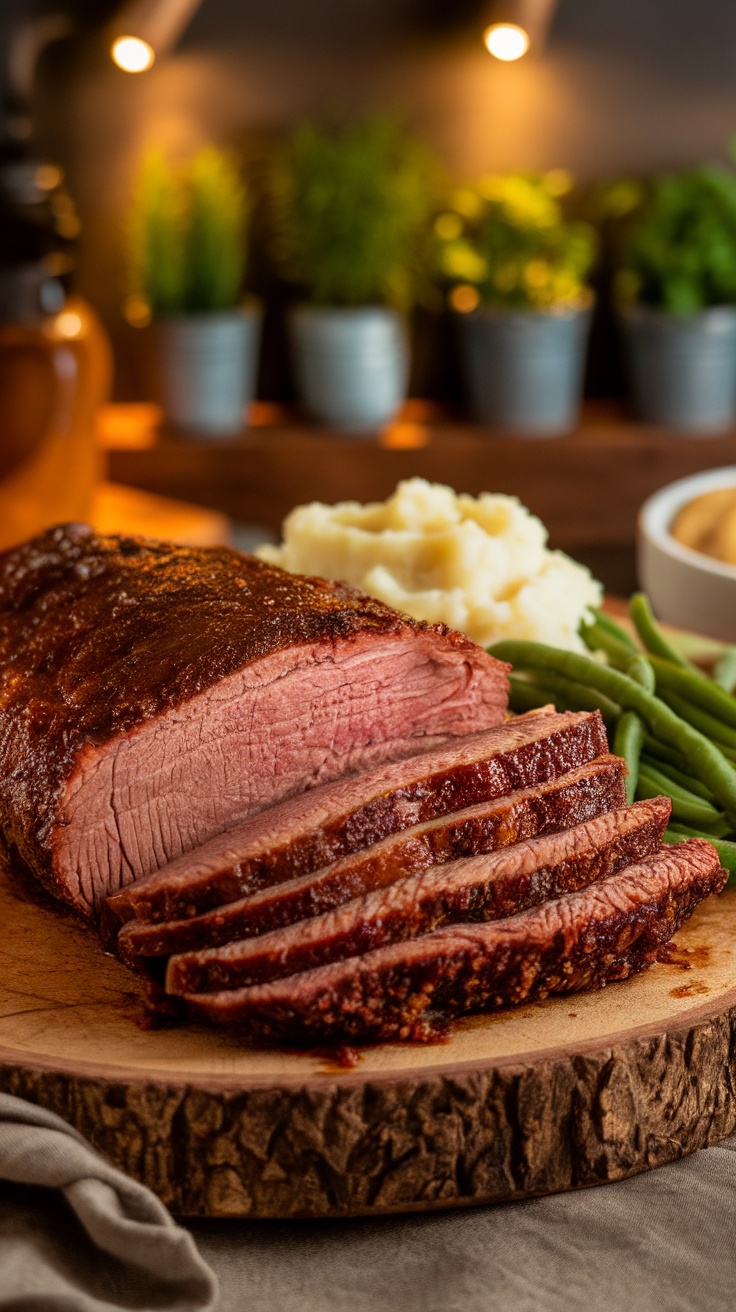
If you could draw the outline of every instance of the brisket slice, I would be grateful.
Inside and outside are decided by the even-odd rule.
[[[721,891],[727,876],[713,847],[705,839],[689,839],[595,883],[502,921],[446,926],[406,943],[396,944],[266,984],[237,990],[186,995],[190,1014],[240,1030],[246,1038],[308,1045],[326,1042],[426,1039],[440,1022],[469,1012],[492,1011],[559,993],[600,987],[645,969],[700,902],[711,893]]]
[[[551,712],[523,716],[485,732],[359,776],[343,779],[272,808],[108,899],[106,913],[112,934],[119,923],[133,918],[155,922],[194,916],[272,883],[306,874],[409,827],[447,813],[548,779],[608,751],[605,729],[599,713]]]
[[[118,952],[130,965],[143,958],[214,946],[251,935],[257,935],[322,913],[371,890],[385,887],[410,874],[454,858],[486,852],[537,835],[567,828],[625,804],[625,763],[619,758],[608,755],[585,764],[554,779],[420,825],[308,875],[274,885],[197,918],[149,925],[129,921],[118,937]]]
[[[531,839],[493,853],[449,862],[351,901],[330,912],[256,938],[250,938],[217,948],[170,958],[164,986],[172,994],[214,991],[266,982],[412,938],[456,921],[481,922],[503,918],[584,886],[648,856],[660,847],[671,809],[670,799],[660,797],[605,814],[565,831]]]
[[[344,774],[416,752],[421,745],[490,728],[505,716],[507,668],[459,633],[415,621],[343,584],[293,575],[227,548],[191,548],[124,537],[101,537],[85,526],[67,524],[0,556],[0,832],[50,890],[89,917],[108,894],[202,844],[227,827],[290,795]]]

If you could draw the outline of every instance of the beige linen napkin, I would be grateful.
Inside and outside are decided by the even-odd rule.
[[[29,1312],[114,1312],[127,1308],[145,1312],[209,1312],[216,1307],[218,1283],[199,1255],[191,1235],[175,1224],[164,1207],[149,1191],[106,1163],[75,1130],[54,1114],[0,1092],[0,1310]]]

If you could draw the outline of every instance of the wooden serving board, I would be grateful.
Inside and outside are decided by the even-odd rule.
[[[144,1029],[142,996],[134,977],[114,959],[103,955],[96,936],[63,912],[39,904],[22,883],[2,870],[0,877],[0,1087],[56,1111],[78,1128],[111,1161],[152,1188],[178,1214],[208,1216],[316,1216],[409,1210],[515,1199],[611,1181],[652,1168],[719,1139],[736,1129],[736,890],[709,900],[679,935],[673,960],[597,994],[571,995],[459,1024],[449,1042],[428,1046],[393,1045],[366,1049],[355,1069],[341,1069],[319,1055],[243,1048],[233,1038],[195,1026]]]

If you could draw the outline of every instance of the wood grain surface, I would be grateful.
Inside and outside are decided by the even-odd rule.
[[[206,1216],[317,1216],[407,1210],[508,1200],[611,1181],[660,1165],[728,1134],[736,1127],[736,890],[710,900],[680,933],[673,960],[601,993],[563,997],[459,1024],[448,1043],[426,1046],[390,1045],[364,1050],[355,1069],[342,1069],[322,1055],[242,1048],[234,1038],[193,1025],[147,1029],[141,992],[134,977],[101,950],[94,934],[48,903],[41,906],[25,884],[4,870],[0,875],[0,1088],[40,1103],[68,1119],[111,1161],[152,1188],[178,1214]]]

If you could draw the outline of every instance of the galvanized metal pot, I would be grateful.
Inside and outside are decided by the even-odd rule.
[[[641,306],[622,309],[621,316],[630,379],[636,408],[642,419],[688,433],[712,433],[732,427],[736,413],[736,306],[713,307],[695,314],[675,315]]]
[[[246,422],[245,410],[252,400],[255,388],[260,337],[261,311],[256,305],[249,305],[230,311],[185,315],[158,320],[154,325],[157,356],[156,363],[158,398],[163,408],[166,423],[177,430],[215,439],[231,437],[242,430]]]
[[[558,435],[572,429],[577,422],[590,320],[590,309],[552,311],[483,309],[458,316],[461,351],[471,413],[477,421],[521,435]]]
[[[344,309],[301,306],[291,312],[289,324],[294,368],[300,399],[306,410],[316,419],[334,428],[356,435],[372,433],[392,419],[405,397],[408,383],[409,352],[406,328],[400,316],[394,310],[378,306]]]

